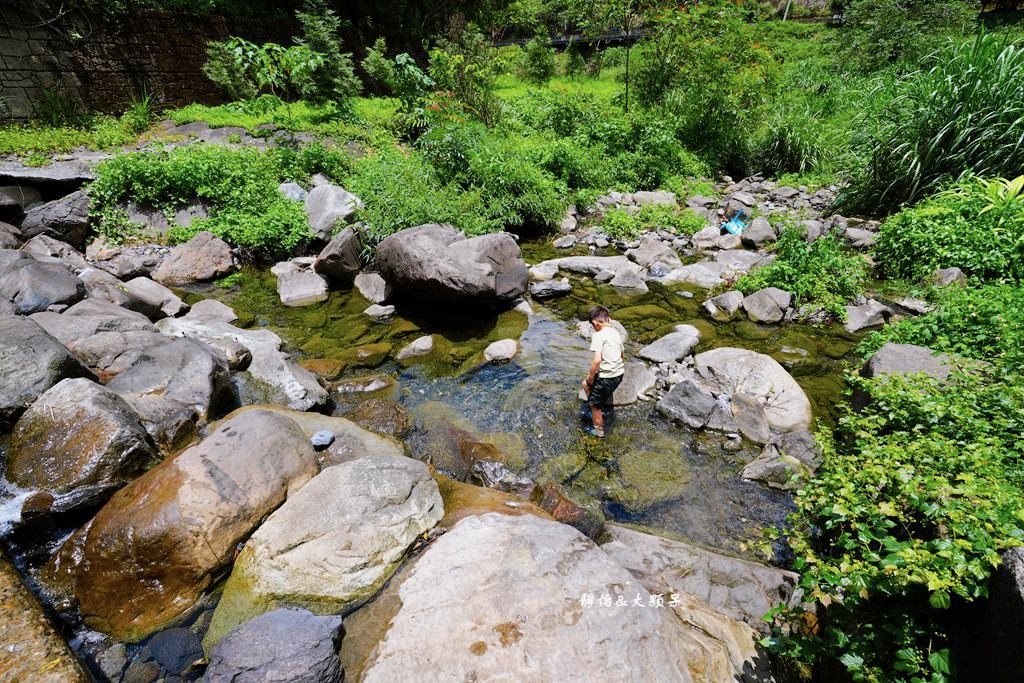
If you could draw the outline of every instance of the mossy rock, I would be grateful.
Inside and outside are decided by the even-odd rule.
[[[449,528],[465,517],[482,515],[492,512],[515,516],[530,514],[547,519],[553,519],[547,512],[530,502],[504,492],[460,482],[435,472],[434,478],[438,485],[444,503],[445,517],[439,522],[439,526]]]
[[[347,367],[345,362],[330,358],[309,358],[300,360],[299,359],[298,364],[324,380],[331,381],[337,380],[342,374]]]
[[[628,327],[649,332],[668,324],[677,324],[677,315],[659,306],[648,304],[618,309],[612,312],[612,317]]]
[[[346,359],[350,362],[353,367],[377,367],[386,361],[392,350],[391,344],[382,342],[379,343],[363,345],[349,351],[346,355]]]

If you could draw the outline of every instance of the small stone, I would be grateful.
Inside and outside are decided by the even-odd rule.
[[[518,344],[516,340],[512,339],[504,339],[491,344],[485,349],[484,354],[485,360],[488,362],[511,360],[516,354],[518,350]]]
[[[316,451],[322,451],[329,447],[335,441],[335,436],[333,432],[329,430],[319,430],[310,439],[310,441]]]
[[[373,304],[364,310],[363,313],[369,317],[377,321],[384,321],[389,319],[395,314],[396,308],[392,305],[387,305]]]

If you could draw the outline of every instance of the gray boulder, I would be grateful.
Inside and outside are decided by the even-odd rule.
[[[757,397],[763,402],[769,424],[775,432],[784,432],[809,427],[813,419],[810,402],[801,387],[779,363],[769,356],[744,349],[723,347],[698,354],[694,358],[696,370],[703,385],[716,394],[733,395],[742,391]]]
[[[277,275],[277,291],[282,304],[289,307],[301,307],[328,300],[328,286],[326,280],[320,275],[315,272],[307,270],[288,270]]]
[[[656,191],[638,191],[632,194],[632,203],[638,206],[653,205],[657,205],[676,206],[677,202],[675,193],[663,190]]]
[[[6,474],[9,481],[22,488],[45,491],[55,495],[69,493],[83,487],[92,487],[109,493],[134,479],[157,461],[156,448],[132,408],[116,393],[88,379],[72,378],[63,380],[41,395],[19,419],[13,430]]]
[[[697,263],[689,264],[673,270],[661,280],[663,284],[684,283],[693,284],[703,288],[710,289],[724,283],[723,274],[730,268],[715,261],[703,261]]]
[[[715,609],[734,619],[742,621],[764,634],[768,634],[768,625],[761,619],[765,613],[779,604],[794,604],[799,597],[797,586],[799,578],[795,573],[714,552],[682,542],[644,533],[611,523],[606,523],[606,533],[601,547],[612,559],[625,568],[652,593],[688,593]]]
[[[786,310],[790,306],[791,296],[788,292],[774,287],[769,287],[750,294],[742,300],[742,306],[751,320],[756,322],[773,323],[779,322],[784,318]]]
[[[33,314],[32,318],[63,344],[80,360],[89,367],[113,374],[117,374],[136,361],[141,353],[149,348],[167,341],[145,316],[107,302],[87,299],[71,307],[62,314],[47,312]]]
[[[746,438],[758,444],[764,444],[770,440],[770,428],[764,405],[758,397],[744,392],[738,392],[731,395],[730,406],[737,430]]]
[[[626,362],[622,381],[613,394],[613,406],[629,405],[647,398],[647,392],[656,385],[657,377],[654,371],[641,362]]]
[[[867,378],[875,378],[890,374],[905,374],[924,373],[941,380],[946,380],[953,368],[951,357],[943,353],[938,353],[929,348],[910,344],[898,344],[890,342],[884,345],[866,362],[861,371],[861,376]]]
[[[304,204],[310,227],[314,236],[323,241],[329,240],[338,222],[346,220],[358,211],[364,208],[364,204],[359,198],[340,187],[328,184],[324,184],[313,188],[309,193]]]
[[[141,312],[154,320],[167,316],[174,317],[186,313],[189,309],[188,305],[168,288],[146,277],[138,277],[118,285],[118,290],[124,293],[126,300],[124,304],[127,308]]]
[[[611,279],[608,284],[620,291],[632,293],[645,293],[649,289],[643,277],[643,268],[633,263],[632,267],[628,267],[620,268]]]
[[[0,190],[0,219],[16,220],[22,216],[25,210],[34,205],[42,202],[41,193],[33,187],[25,185],[1,185]]]
[[[360,294],[364,298],[371,303],[381,304],[388,300],[392,294],[390,285],[377,273],[360,273],[355,276],[353,284]]]
[[[70,245],[43,233],[34,237],[24,244],[22,249],[33,254],[47,256],[59,259],[71,268],[78,271],[89,267],[85,257]]]
[[[361,256],[362,247],[359,234],[351,228],[345,228],[342,232],[335,236],[319,254],[313,264],[314,271],[324,276],[337,286],[344,287],[350,287],[361,267]]]
[[[0,291],[7,300],[11,302],[18,313],[25,315],[45,310],[54,305],[70,305],[82,299],[86,292],[85,284],[62,262],[42,262],[28,256],[11,262],[0,270]]]
[[[965,276],[961,269],[956,267],[937,269],[932,275],[932,283],[941,287],[948,286],[952,284],[956,284],[962,286],[966,286],[967,281]]]
[[[844,236],[852,247],[859,249],[867,249],[874,245],[876,240],[876,235],[874,231],[858,228],[848,227],[845,231]]]
[[[709,429],[726,432],[736,432],[736,424],[732,416],[731,409],[726,398],[719,399],[711,391],[692,379],[686,379],[676,385],[655,404],[657,411],[672,420],[683,424],[693,429]]]
[[[13,225],[0,221],[0,249],[18,249],[24,240],[24,236],[18,228]]]
[[[235,564],[203,644],[209,650],[226,632],[262,613],[284,606],[305,608],[322,615],[348,612],[374,596],[393,573],[410,545],[443,517],[444,511],[438,487],[425,464],[404,456],[365,456],[324,469],[266,520],[247,542]]]
[[[559,280],[550,279],[530,284],[530,294],[533,299],[538,300],[542,300],[555,298],[569,294],[573,290],[567,278]]]
[[[849,305],[845,307],[847,318],[843,328],[852,333],[871,328],[883,326],[893,314],[892,310],[888,307],[875,300],[870,300],[864,305]]]
[[[770,222],[762,216],[754,219],[741,235],[741,240],[744,246],[753,249],[759,249],[770,243],[776,242],[778,238],[776,233]]]
[[[237,266],[230,247],[226,242],[207,231],[201,231],[188,241],[173,248],[170,253],[152,275],[152,279],[162,284],[173,286],[218,279],[235,271]]]
[[[183,337],[199,340],[212,345],[220,341],[238,342],[250,352],[251,360],[245,372],[261,392],[260,400],[284,405],[297,410],[310,410],[324,405],[328,398],[327,392],[319,383],[314,374],[290,360],[288,354],[280,350],[283,344],[280,337],[270,330],[262,329],[243,330],[223,320],[205,320],[188,317],[178,318],[167,318],[157,323],[157,330],[170,337]]]
[[[225,636],[209,653],[209,663],[203,678],[204,683],[340,683],[345,679],[339,654],[344,631],[341,616],[317,616],[305,610],[281,608],[262,615],[244,624]]]
[[[731,291],[712,297],[704,302],[703,307],[709,314],[713,320],[720,322],[728,322],[735,318],[739,311],[744,298],[743,293],[737,290],[731,290]]]
[[[682,264],[676,252],[668,245],[659,239],[646,236],[641,239],[640,244],[637,248],[626,251],[626,256],[641,266],[647,267],[656,262],[661,262],[672,268],[681,267]]]
[[[31,209],[27,211],[20,227],[21,231],[28,237],[45,234],[67,243],[78,249],[82,249],[89,231],[89,199],[86,193],[80,190],[61,198]]]
[[[526,292],[528,281],[528,272],[515,239],[508,233],[489,234],[468,239],[452,226],[427,224],[399,232],[384,239],[378,247],[376,258],[380,274],[398,294],[414,299],[428,300],[437,303],[456,303],[481,305],[510,303]]]
[[[687,665],[680,626],[666,610],[604,607],[597,601],[602,594],[646,605],[651,595],[627,572],[578,531],[569,526],[530,515],[516,516],[489,513],[462,519],[426,549],[397,589],[400,606],[361,672],[364,683],[403,680],[499,680],[513,677],[519,680],[552,680],[621,681],[625,671],[636,680],[663,681],[694,681]],[[580,597],[588,594],[596,599],[588,606]]]
[[[141,395],[154,394],[176,400],[191,407],[199,419],[208,420],[232,408],[237,402],[226,358],[223,354],[200,342],[189,339],[174,339],[168,343],[149,348],[140,354],[136,361],[106,384],[109,389],[124,395]]]
[[[65,378],[74,377],[92,377],[91,373],[60,343],[33,320],[19,316],[0,316],[0,338],[3,342],[0,346],[0,428],[10,427],[31,401]]]
[[[640,349],[637,353],[638,356],[656,363],[662,363],[680,360],[690,354],[700,341],[700,332],[697,328],[690,325],[678,325],[673,332]]]
[[[745,466],[740,474],[742,478],[761,482],[773,488],[784,490],[795,490],[816,471],[820,461],[820,452],[812,434],[807,430],[801,429],[774,436],[764,447],[759,456]]]
[[[692,235],[691,241],[695,249],[701,251],[705,251],[717,247],[721,236],[721,228],[715,225],[709,225]]]
[[[546,260],[534,267],[540,269],[549,269],[553,268],[556,273],[560,270],[575,274],[593,277],[605,271],[614,273],[623,268],[635,268],[634,264],[625,256],[572,256]]]

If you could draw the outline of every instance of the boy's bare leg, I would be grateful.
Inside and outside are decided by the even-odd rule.
[[[592,423],[596,430],[603,431],[604,420],[603,415],[600,408],[595,405],[591,405],[592,419]]]

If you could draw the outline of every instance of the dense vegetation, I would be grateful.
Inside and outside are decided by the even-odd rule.
[[[131,199],[169,212],[198,199],[211,213],[175,238],[206,228],[256,253],[290,252],[308,240],[302,206],[278,194],[278,183],[323,173],[366,201],[360,217],[370,243],[398,230],[424,222],[451,222],[468,233],[545,231],[558,223],[570,203],[585,208],[606,192],[665,189],[684,195],[712,194],[714,175],[762,172],[782,185],[840,185],[840,209],[884,218],[872,256],[886,287],[909,289],[931,301],[933,312],[901,321],[868,338],[861,348],[865,358],[887,341],[918,344],[951,354],[956,371],[943,383],[923,376],[865,380],[852,371],[848,383],[872,398],[863,409],[846,413],[834,435],[823,435],[823,464],[796,497],[796,510],[785,533],[813,613],[777,611],[771,644],[776,653],[806,664],[810,676],[842,667],[857,681],[946,681],[955,675],[949,624],[957,607],[983,596],[1002,549],[1024,542],[1020,434],[1024,425],[1024,296],[1024,178],[1016,178],[1024,164],[1024,69],[1017,24],[978,34],[976,7],[962,1],[849,0],[833,3],[844,21],[837,27],[763,21],[774,10],[759,3],[708,2],[667,5],[564,2],[462,3],[464,20],[442,26],[433,4],[397,3],[395,15],[419,17],[416,31],[430,32],[422,54],[394,50],[377,34],[360,49],[340,42],[345,9],[306,3],[298,15],[293,45],[255,44],[237,38],[211,46],[207,74],[237,101],[219,108],[194,105],[165,113],[177,124],[199,120],[265,135],[267,123],[286,136],[265,152],[233,146],[194,145],[121,155],[101,166],[90,193],[106,234],[114,239],[132,236],[119,205]],[[799,305],[840,316],[869,280],[869,263],[830,233],[808,245],[802,231],[790,226],[781,232],[773,263],[735,283],[745,291],[773,285],[793,292]],[[151,121],[151,101],[146,97],[121,119],[66,117],[56,101],[37,125],[0,128],[0,150],[43,164],[46,154],[80,146],[114,149],[134,139]],[[612,238],[632,239],[653,228],[691,235],[706,223],[689,209],[649,207],[634,213],[614,209],[590,220]],[[589,51],[584,44],[556,54],[543,39],[557,27],[592,36],[612,27],[645,35],[632,46]],[[971,287],[934,290],[926,282],[937,267],[963,268]],[[491,34],[542,38],[495,49],[477,25]],[[364,85],[387,97],[361,97]],[[380,26],[395,27],[396,17],[381,17]]]

